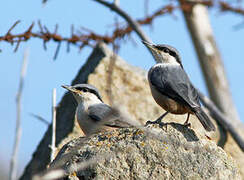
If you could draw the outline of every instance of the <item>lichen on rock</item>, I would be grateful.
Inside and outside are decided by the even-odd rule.
[[[67,176],[70,177],[75,173],[79,179],[167,179],[240,179],[239,171],[231,157],[226,154],[221,148],[217,147],[215,143],[207,139],[200,139],[194,131],[182,125],[174,123],[170,123],[166,126],[160,127],[157,125],[151,125],[146,128],[124,128],[115,130],[110,132],[100,133],[88,138],[82,137],[72,140],[63,147],[57,157],[51,165],[51,168],[55,168],[60,167],[60,162],[62,162],[62,168],[67,172]],[[87,162],[87,167],[79,169],[69,167],[79,167],[79,163]]]

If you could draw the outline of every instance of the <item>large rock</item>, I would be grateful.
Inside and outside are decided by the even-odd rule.
[[[147,80],[147,72],[137,67],[134,67],[128,64],[119,57],[115,55],[109,50],[105,44],[101,43],[96,46],[96,47],[85,64],[80,70],[71,84],[84,83],[88,83],[92,84],[98,88],[102,95],[105,103],[117,105],[121,109],[128,112],[130,117],[137,120],[143,124],[148,120],[153,120],[160,116],[164,111],[156,104],[151,95]],[[68,141],[83,135],[74,117],[76,106],[75,100],[70,93],[66,93],[59,104],[57,111],[57,146],[59,151]],[[50,150],[49,146],[51,143],[51,125],[45,134],[36,151],[33,155],[32,159],[26,168],[21,179],[29,179],[34,174],[45,169],[49,163],[50,155]],[[230,137],[226,145],[226,149],[227,153],[230,153],[237,162],[241,168],[241,173],[244,178],[244,154]],[[207,133],[203,128],[199,121],[194,115],[190,117],[191,128],[198,133],[199,138],[204,138],[207,136],[213,140],[217,141],[219,134],[217,130],[215,133]],[[169,114],[164,119],[165,122],[174,122],[183,123],[186,119],[186,115],[175,115]]]
[[[50,170],[53,168],[60,168],[66,171],[66,175],[71,179],[81,179],[85,180],[96,179],[181,179],[222,179],[220,180],[240,179],[240,174],[236,164],[229,155],[228,155],[212,141],[205,138],[201,139],[194,131],[182,125],[173,123],[161,128],[156,125],[152,127],[141,129],[132,128],[128,129],[119,129],[114,131],[98,134],[86,140],[82,137],[71,141],[64,146],[52,164]],[[84,168],[79,169],[81,163]]]
[[[88,79],[88,83],[95,85],[100,91],[105,101],[105,102],[109,103],[109,87],[107,84],[107,77],[111,76],[112,81],[111,86],[112,91],[111,91],[114,98],[115,104],[120,104],[120,107],[127,109],[131,116],[143,123],[144,123],[148,120],[153,120],[160,116],[165,111],[160,108],[155,102],[151,95],[151,94],[147,79],[147,72],[136,67],[130,65],[120,58],[121,57],[116,56],[116,62],[114,63],[112,76],[110,73],[108,69],[110,65],[113,54],[103,43],[99,46],[106,55],[98,65],[95,69],[95,71],[89,75]],[[234,141],[232,137],[228,134],[228,139],[225,148],[226,152],[232,155],[232,156],[237,162],[240,168],[242,177],[244,178],[244,154],[242,151]],[[198,132],[199,136],[203,137],[207,136],[214,140],[217,144],[219,137],[219,131],[209,133],[205,131],[198,119],[194,116],[191,115],[190,118],[191,127],[194,131]],[[168,122],[177,122],[183,124],[186,119],[186,115],[176,115],[170,114],[165,117],[163,121]],[[240,130],[241,133],[244,139],[244,131]],[[215,122],[212,118],[212,122],[214,122],[216,127],[217,127]],[[241,129],[244,126],[240,126]]]

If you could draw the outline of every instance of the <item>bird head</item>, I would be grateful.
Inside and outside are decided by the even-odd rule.
[[[142,41],[144,45],[145,45],[149,48],[153,55],[155,59],[158,63],[166,63],[170,65],[180,65],[182,68],[181,58],[180,60],[179,52],[173,47],[169,45],[161,44],[157,45],[144,41]]]
[[[77,84],[73,86],[65,85],[63,85],[61,86],[71,92],[74,96],[77,102],[91,101],[98,102],[103,102],[101,97],[96,87],[93,86],[88,84]]]

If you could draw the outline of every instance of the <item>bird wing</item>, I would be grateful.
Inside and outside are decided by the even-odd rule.
[[[120,116],[120,112],[114,108],[111,107],[103,103],[99,103],[101,104],[97,104],[89,106],[88,110],[88,114],[90,118],[96,122],[103,124],[110,127],[131,127],[131,125],[127,122]]]
[[[164,67],[157,66],[151,71],[149,76],[151,84],[160,92],[164,95],[174,100],[179,103],[183,104],[189,107],[193,110],[195,108],[200,106],[198,93],[191,83],[184,69],[179,66],[162,66]]]

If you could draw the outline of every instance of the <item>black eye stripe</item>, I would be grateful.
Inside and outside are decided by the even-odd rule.
[[[89,89],[88,89],[84,87],[75,87],[75,89],[81,91],[85,92],[89,92]]]
[[[78,90],[82,91],[84,89],[81,87],[75,87],[76,90]]]
[[[100,95],[98,91],[94,88],[85,87],[81,86],[74,86],[75,89],[80,91],[93,93],[94,94],[103,102],[103,100],[102,100]]]
[[[77,87],[74,89],[85,92],[89,92],[97,95],[97,92],[95,90],[89,89],[85,87]]]
[[[172,51],[166,47],[156,46],[157,49],[162,51],[166,53],[169,53],[171,56],[176,57],[177,56],[175,52],[173,51]]]
[[[169,49],[166,47],[156,46],[157,49],[166,53],[169,53],[171,56],[173,53],[175,52],[173,52]]]
[[[172,51],[170,51],[169,54],[174,57],[176,57],[176,53]]]
[[[154,46],[159,50],[164,51],[165,49],[165,47],[158,46]]]

